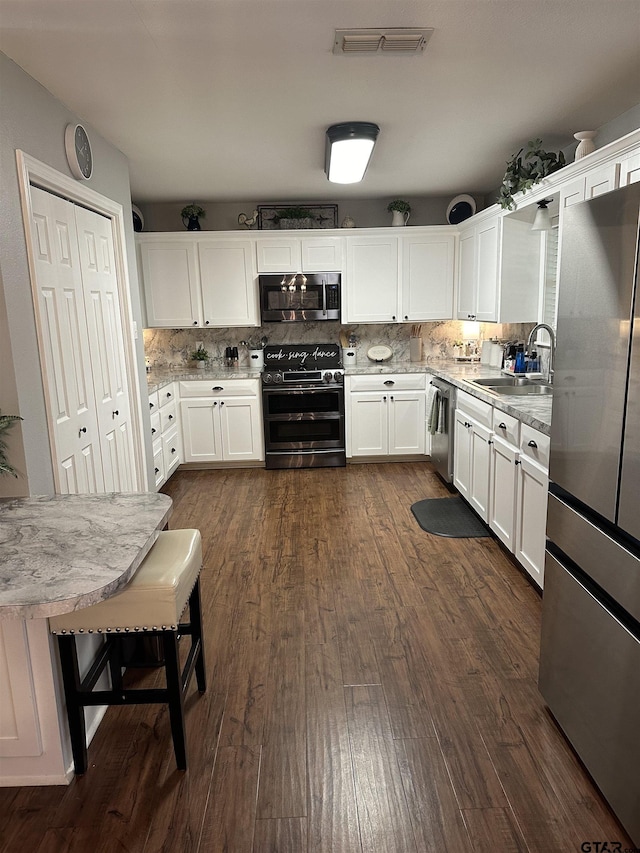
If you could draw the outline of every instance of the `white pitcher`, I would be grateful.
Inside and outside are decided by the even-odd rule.
[[[410,216],[410,211],[403,212],[396,210],[392,210],[392,226],[402,226],[406,225]]]

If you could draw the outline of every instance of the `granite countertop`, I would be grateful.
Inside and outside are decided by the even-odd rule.
[[[450,383],[548,435],[550,430],[552,407],[552,396],[522,396],[496,395],[470,384],[469,380],[502,375],[500,369],[476,362],[459,362],[452,359],[429,359],[418,362],[398,359],[382,363],[377,363],[359,360],[356,364],[345,369],[345,375],[371,375],[397,373],[429,373]],[[192,380],[259,379],[262,372],[242,366],[232,368],[216,365],[203,370],[190,368],[156,369],[147,375],[150,394],[175,380]]]
[[[170,515],[172,502],[167,495],[153,493],[70,495],[45,496],[0,501],[0,618],[34,619],[57,615],[94,604],[106,599],[123,587],[133,575],[151,548]]]
[[[430,359],[420,362],[413,362],[398,360],[381,363],[359,363],[345,370],[345,375],[372,375],[398,373],[428,373],[448,381],[456,387],[486,402],[547,435],[550,431],[552,408],[552,396],[533,396],[497,395],[471,384],[469,380],[502,376],[501,370],[478,362],[471,363],[445,359]]]

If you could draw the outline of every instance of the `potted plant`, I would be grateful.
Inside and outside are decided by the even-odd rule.
[[[201,229],[199,219],[206,217],[206,212],[201,206],[194,204],[188,204],[181,211],[181,216],[187,230],[197,231]]]
[[[206,366],[206,362],[208,361],[210,357],[207,350],[201,345],[197,349],[192,352],[190,356],[191,360],[196,361],[196,367],[202,369]]]
[[[311,211],[305,207],[291,207],[289,208],[284,208],[275,215],[274,219],[279,225],[280,229],[303,228],[313,228],[315,219]]]
[[[541,180],[564,166],[566,161],[562,150],[558,154],[543,151],[541,139],[529,140],[524,156],[522,147],[507,163],[507,167],[497,200],[501,207],[510,211],[516,206],[513,197],[517,192],[525,191]]]
[[[396,199],[388,203],[387,210],[392,213],[392,226],[403,226],[407,224],[411,212],[411,208],[409,203],[401,199]]]
[[[17,421],[22,420],[21,416],[13,415],[3,415],[0,411],[0,475],[8,474],[17,478],[19,473],[9,464],[7,456],[7,445],[5,439],[6,434]]]

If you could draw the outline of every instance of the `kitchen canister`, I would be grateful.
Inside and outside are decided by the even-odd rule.
[[[355,347],[348,347],[346,348],[342,348],[342,357],[343,367],[347,367],[356,364],[356,351]]]
[[[249,365],[251,369],[262,370],[264,366],[264,351],[261,349],[257,350],[249,350]]]
[[[493,348],[493,342],[489,340],[483,340],[481,347],[481,364],[491,364],[491,356]]]

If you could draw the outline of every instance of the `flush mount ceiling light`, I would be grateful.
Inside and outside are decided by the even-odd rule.
[[[531,230],[536,231],[550,231],[552,228],[551,216],[548,210],[548,206],[553,200],[553,198],[547,198],[537,202],[538,207]]]
[[[362,180],[366,171],[379,130],[378,125],[368,122],[346,122],[330,126],[326,132],[325,165],[325,171],[330,182],[345,184],[355,183]]]
[[[369,28],[365,29],[339,29],[335,30],[333,54],[392,53],[419,53],[423,51],[433,32],[432,28]]]

